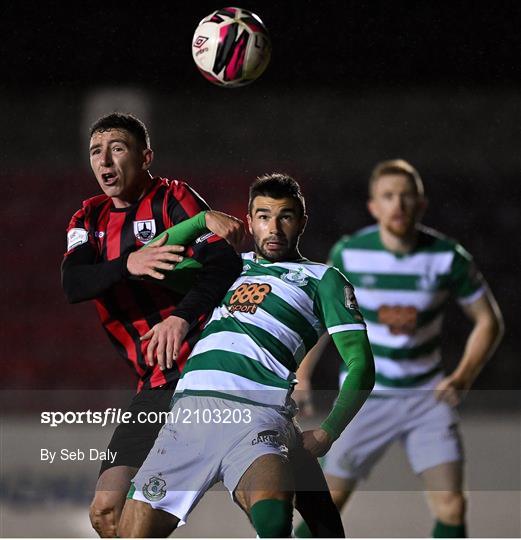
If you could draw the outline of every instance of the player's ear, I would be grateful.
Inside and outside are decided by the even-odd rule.
[[[153,150],[149,148],[146,148],[143,152],[143,160],[142,169],[144,170],[148,170],[153,160],[154,156]]]
[[[299,236],[302,235],[306,227],[308,220],[308,215],[306,214],[304,214],[301,219],[301,225],[299,231]]]
[[[367,207],[369,212],[375,220],[378,220],[379,215],[378,214],[377,206],[373,198],[369,198],[367,202]]]
[[[246,216],[247,223],[248,227],[248,230],[251,235],[253,235],[252,224],[252,219],[250,214],[248,213]]]

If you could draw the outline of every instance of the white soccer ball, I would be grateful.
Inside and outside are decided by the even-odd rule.
[[[269,62],[271,54],[271,42],[266,29],[260,18],[252,12],[236,7],[227,7],[218,10],[203,19],[195,30],[192,46],[192,52],[193,58],[199,70],[206,79],[219,86],[236,87],[251,83],[263,73]]]

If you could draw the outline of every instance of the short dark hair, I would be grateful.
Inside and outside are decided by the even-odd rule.
[[[305,200],[299,184],[290,176],[284,173],[273,173],[269,174],[265,174],[257,178],[251,185],[249,191],[249,196],[248,211],[250,216],[254,199],[258,196],[264,196],[276,199],[289,198],[295,200],[303,217],[305,214]]]
[[[417,170],[408,162],[402,159],[394,159],[381,162],[376,165],[371,173],[369,180],[369,197],[372,197],[372,190],[374,185],[378,180],[381,177],[385,175],[402,175],[408,178],[415,188],[417,195],[422,196],[424,195],[424,189],[423,182]]]
[[[90,138],[96,132],[102,132],[113,129],[121,129],[127,131],[135,137],[138,143],[142,145],[145,148],[150,148],[150,140],[147,128],[143,122],[131,114],[127,114],[118,112],[114,112],[98,119],[90,128]]]

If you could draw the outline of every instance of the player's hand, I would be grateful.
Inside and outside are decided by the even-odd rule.
[[[458,405],[463,399],[470,388],[471,382],[453,373],[442,380],[436,387],[434,391],[437,400],[445,402],[454,407]]]
[[[181,262],[184,258],[180,255],[184,250],[184,246],[176,245],[164,245],[169,235],[165,234],[160,240],[152,244],[130,254],[127,260],[127,268],[130,274],[134,276],[149,276],[161,280],[165,277],[163,272],[171,271],[175,268],[175,264]]]
[[[312,390],[311,383],[309,379],[299,378],[298,383],[295,387],[293,392],[292,397],[296,402],[299,409],[298,415],[302,418],[307,418],[314,415],[314,408],[312,400]]]
[[[328,452],[333,442],[333,440],[329,434],[322,428],[305,431],[302,434],[303,447],[315,457],[322,457]]]
[[[240,252],[245,236],[245,230],[243,221],[235,217],[218,211],[211,210],[206,212],[206,226],[210,231],[224,239],[233,246],[236,251]]]
[[[189,323],[180,317],[170,316],[168,318],[153,326],[151,330],[141,337],[141,341],[150,340],[146,350],[146,361],[149,366],[154,366],[156,357],[159,366],[162,371],[173,366],[189,328]]]

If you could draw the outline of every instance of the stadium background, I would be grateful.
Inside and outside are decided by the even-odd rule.
[[[521,228],[520,147],[521,122],[519,53],[521,41],[517,25],[521,10],[514,1],[479,7],[474,2],[292,2],[249,1],[239,5],[259,14],[270,31],[274,56],[265,74],[254,85],[236,90],[213,87],[199,75],[191,59],[190,44],[196,22],[222,4],[203,1],[189,6],[179,2],[78,3],[74,9],[56,1],[39,8],[28,3],[2,8],[0,57],[1,181],[6,193],[1,214],[3,236],[2,333],[2,448],[0,536],[15,536],[11,511],[42,505],[85,503],[89,486],[67,482],[68,469],[38,485],[19,478],[20,471],[31,471],[32,449],[55,434],[35,429],[34,418],[42,403],[63,406],[89,398],[90,403],[112,403],[111,397],[135,385],[131,371],[124,366],[100,328],[93,305],[68,306],[60,289],[59,267],[65,244],[65,226],[82,200],[98,192],[88,167],[87,126],[99,115],[117,108],[133,112],[148,122],[156,155],[152,173],[186,179],[217,209],[244,216],[248,183],[258,174],[281,169],[301,181],[308,201],[310,220],[302,246],[307,257],[323,261],[337,237],[370,223],[365,207],[367,175],[376,161],[400,156],[414,163],[424,178],[430,203],[424,222],[458,239],[475,257],[496,296],[505,317],[507,333],[500,348],[479,377],[464,411],[477,434],[492,433],[501,424],[501,437],[484,437],[482,459],[503,463],[506,481],[478,482],[474,488],[503,495],[517,507],[506,528],[490,529],[490,536],[521,536],[519,509],[520,462],[519,393],[521,375],[517,309],[521,300],[517,273],[521,266],[518,232]],[[455,307],[445,322],[444,354],[448,367],[455,365],[469,325]],[[335,386],[337,357],[330,352],[314,378],[327,404]],[[373,488],[393,489],[393,479]],[[27,453],[15,456],[21,440]]]

